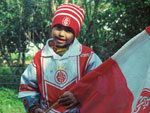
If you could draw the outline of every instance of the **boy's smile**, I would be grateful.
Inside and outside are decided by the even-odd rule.
[[[74,39],[74,34],[72,29],[71,28],[60,25],[57,25],[53,27],[52,32],[52,37],[54,40],[55,45],[58,47],[64,47],[72,43]]]

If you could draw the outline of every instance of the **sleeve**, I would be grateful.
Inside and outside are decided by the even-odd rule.
[[[88,60],[86,68],[86,74],[97,67],[101,64],[102,64],[102,61],[101,60],[96,53],[92,52]]]
[[[38,86],[37,81],[37,75],[36,66],[32,60],[32,63],[30,63],[24,72],[21,77],[21,81],[19,89],[19,93],[18,98],[22,98],[20,99],[24,101],[23,102],[26,112],[31,113],[31,111],[37,107],[41,106],[39,104],[40,102],[39,101],[40,95]]]
[[[40,107],[40,103],[39,105],[40,101],[40,98],[37,96],[28,96],[23,98],[23,102],[25,109],[27,113],[31,113],[36,109],[34,108]]]
[[[21,81],[19,89],[19,93],[18,98],[21,98],[29,96],[35,96],[40,95],[38,86],[37,81],[37,77],[36,66],[32,60],[32,63],[30,63],[24,72],[21,77]]]

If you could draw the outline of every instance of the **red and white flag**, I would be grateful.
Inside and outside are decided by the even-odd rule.
[[[143,31],[134,37],[130,40],[120,49],[110,58],[94,70],[90,72],[84,77],[70,90],[79,100],[81,104],[81,113],[150,113],[150,26]]]

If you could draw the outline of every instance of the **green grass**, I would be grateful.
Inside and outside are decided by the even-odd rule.
[[[0,113],[26,113],[24,109],[23,103],[18,99],[18,94],[17,90],[5,88],[1,87],[3,88],[0,88]]]

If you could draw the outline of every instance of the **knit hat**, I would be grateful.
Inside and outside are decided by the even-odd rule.
[[[56,24],[60,24],[64,26],[72,28],[75,34],[75,37],[77,37],[81,28],[83,20],[84,20],[84,12],[83,8],[74,4],[68,3],[63,3],[65,4],[61,4],[57,9],[54,15],[52,22],[51,28],[53,28]]]

